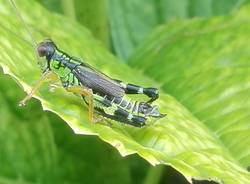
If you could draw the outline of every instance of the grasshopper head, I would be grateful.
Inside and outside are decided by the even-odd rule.
[[[37,48],[38,55],[41,57],[44,57],[44,55],[47,59],[51,58],[51,57],[54,53],[56,49],[56,46],[53,41],[49,40],[46,40],[46,41],[40,43]]]
[[[49,69],[50,63],[50,61],[53,55],[56,51],[57,48],[55,44],[52,40],[46,40],[38,44],[37,48],[37,52],[39,57],[46,57],[46,62],[43,60],[38,59],[38,63],[43,71],[47,71],[45,70]]]

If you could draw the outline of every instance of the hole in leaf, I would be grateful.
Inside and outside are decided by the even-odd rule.
[[[198,180],[192,179],[192,184],[220,184],[218,182],[205,180]]]
[[[166,166],[166,168],[164,170],[163,176],[162,176],[160,184],[166,184],[164,183],[169,184],[190,184],[182,174],[173,168],[169,166]]]
[[[248,166],[247,169],[248,172],[250,172],[250,166]]]

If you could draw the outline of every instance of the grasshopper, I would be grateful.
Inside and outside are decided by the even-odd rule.
[[[59,49],[55,43],[51,40],[46,40],[36,45],[36,51],[38,56],[46,59],[42,66],[42,76],[30,92],[20,103],[21,106],[24,106],[28,100],[32,98],[32,97],[42,84],[45,81],[51,78],[55,75],[59,78],[64,88],[69,92],[80,95],[88,106],[88,114],[90,122],[95,122],[94,114],[102,115],[100,116],[137,127],[141,127],[145,125],[148,117],[161,118],[165,116],[165,114],[161,114],[157,106],[150,104],[159,97],[159,92],[157,88],[150,87],[146,88],[137,85],[125,83],[120,80],[113,79],[92,67],[84,61],[76,58]],[[147,102],[131,100],[127,95],[129,94],[144,94],[150,98]],[[16,10],[18,16],[23,23],[32,40],[36,43],[34,38],[29,30],[29,29],[22,18],[21,14],[18,14],[18,10],[14,1],[10,0],[11,4]]]

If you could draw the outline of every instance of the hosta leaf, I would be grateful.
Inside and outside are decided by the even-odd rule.
[[[229,154],[234,158],[236,163],[246,170],[250,163],[250,139],[249,135],[250,131],[250,53],[250,47],[248,43],[250,31],[250,6],[247,6],[234,16],[227,17],[215,18],[212,20],[202,20],[198,19],[190,21],[180,22],[175,22],[166,26],[163,26],[156,30],[144,44],[137,50],[135,55],[131,59],[130,64],[143,71],[144,73],[160,83],[163,90],[176,98],[190,110],[213,134]]]
[[[249,174],[215,135],[209,127],[196,117],[174,98],[161,92],[161,97],[156,103],[160,108],[163,113],[168,113],[167,117],[157,121],[149,120],[149,125],[141,129],[128,126],[124,126],[114,121],[112,127],[102,124],[92,124],[88,122],[86,110],[82,101],[76,96],[60,88],[53,93],[49,91],[48,86],[44,85],[40,90],[36,97],[40,100],[45,110],[52,111],[66,121],[71,128],[78,134],[97,135],[103,140],[115,146],[123,156],[128,154],[137,153],[152,164],[168,164],[180,171],[190,182],[192,177],[198,179],[210,179],[226,183],[247,183],[250,179]],[[32,30],[37,40],[41,40],[47,37],[51,37],[57,43],[59,47],[75,56],[80,57],[98,69],[115,78],[145,86],[150,86],[161,85],[157,83],[142,75],[140,71],[134,70],[125,65],[117,63],[117,59],[101,46],[101,44],[95,40],[87,30],[77,24],[68,22],[65,18],[50,13],[32,1],[22,1],[19,5],[20,11],[28,25]],[[29,36],[20,22],[13,14],[13,10],[8,2],[2,1],[0,7],[0,18],[1,22],[0,31],[0,41],[1,55],[0,64],[5,72],[15,78],[25,91],[29,91],[34,83],[39,79],[40,73],[32,46],[22,39],[30,40]],[[164,72],[160,78],[165,78],[168,74],[163,70],[161,65],[158,65],[159,72]]]
[[[231,12],[236,10],[240,7],[245,3],[249,2],[249,0],[190,0],[135,0],[137,1],[131,0],[122,1],[112,0],[108,0],[109,4],[109,12],[108,10],[111,28],[111,33],[113,41],[114,49],[117,54],[120,58],[127,59],[134,53],[134,50],[153,29],[158,25],[169,21],[175,19],[185,19],[199,16],[204,17],[209,17],[217,15],[225,15]]]
[[[104,179],[106,183],[131,183],[129,164],[125,164],[116,152],[112,150],[98,140],[88,137],[75,136],[70,128],[64,124],[56,117],[42,111],[39,104],[32,102],[26,109],[21,109],[16,105],[20,99],[24,94],[20,88],[16,85],[14,81],[9,78],[5,77],[0,72],[0,101],[1,105],[0,112],[1,121],[0,126],[0,183],[63,183],[67,180],[67,183],[102,183]],[[113,169],[109,169],[111,164]],[[104,159],[108,157],[110,159]]]

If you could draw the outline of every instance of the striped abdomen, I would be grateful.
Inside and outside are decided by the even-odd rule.
[[[104,101],[108,101],[112,104],[114,104],[119,108],[123,109],[128,112],[135,115],[151,116],[156,117],[160,117],[162,116],[159,111],[157,106],[153,106],[147,103],[143,102],[136,101],[132,100],[124,95],[123,97],[119,98],[115,98],[109,97],[106,95],[102,97]]]

